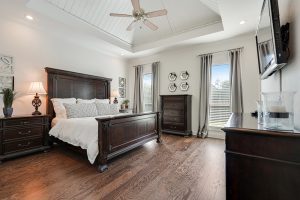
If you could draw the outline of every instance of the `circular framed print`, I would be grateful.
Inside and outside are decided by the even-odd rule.
[[[170,92],[175,92],[177,88],[177,85],[174,83],[170,83],[168,88]]]
[[[169,73],[168,77],[170,81],[175,81],[177,78],[177,74],[174,72],[170,72],[172,73]]]
[[[186,82],[182,82],[181,84],[180,82],[180,87],[181,91],[188,91],[189,87],[189,84]]]
[[[181,80],[187,80],[189,77],[189,73],[186,71],[182,71],[180,75]]]

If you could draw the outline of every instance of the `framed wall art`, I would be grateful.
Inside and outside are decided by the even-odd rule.
[[[119,92],[120,98],[125,98],[126,97],[125,90],[124,88],[119,88]]]
[[[6,76],[0,75],[0,91],[2,91],[2,89],[6,88],[10,88],[10,89],[14,90],[14,76]]]
[[[126,86],[126,79],[121,77],[119,77],[119,88],[125,88]]]
[[[168,77],[171,82],[172,80],[172,82],[176,80],[177,78],[177,74],[174,72],[170,72],[172,73],[169,73]]]
[[[120,98],[126,98],[126,78],[120,77],[119,78],[119,92]]]
[[[189,77],[189,73],[186,71],[182,71],[180,74],[181,81],[182,80],[187,80]]]
[[[180,85],[180,90],[183,91],[188,91],[189,88],[189,84],[186,82],[181,82]]]
[[[174,83],[170,83],[168,88],[170,92],[175,92],[177,89],[177,85]]]
[[[2,74],[13,75],[14,71],[13,66],[13,57],[9,56],[1,55],[0,53],[0,74]]]

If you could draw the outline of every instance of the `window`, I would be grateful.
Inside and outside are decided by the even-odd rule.
[[[228,64],[216,64],[212,66],[211,72],[211,76],[210,99],[209,127],[223,127],[229,118],[231,113],[230,106],[230,65]]]
[[[148,73],[143,75],[143,90],[144,106],[144,110],[145,112],[152,111],[152,73]]]

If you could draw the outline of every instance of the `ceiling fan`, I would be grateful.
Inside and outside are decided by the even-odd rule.
[[[136,22],[141,21],[149,28],[154,31],[158,29],[158,27],[146,18],[150,18],[167,15],[167,10],[165,9],[149,12],[146,13],[140,6],[140,4],[139,0],[131,0],[133,8],[133,10],[132,15],[127,14],[111,13],[110,12],[110,16],[117,17],[133,17],[134,19],[132,23],[128,26],[126,30],[129,31],[131,31],[136,23]]]

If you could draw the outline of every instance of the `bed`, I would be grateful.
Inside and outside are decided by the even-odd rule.
[[[149,113],[125,114],[111,115],[91,118],[93,119],[83,119],[92,125],[89,127],[92,128],[89,132],[97,132],[97,144],[96,144],[98,152],[96,156],[95,161],[98,167],[98,171],[103,172],[108,169],[107,161],[146,143],[155,139],[159,144],[161,140],[159,121],[159,112],[147,112]],[[47,114],[50,115],[51,120],[56,118],[52,102],[51,101],[52,98],[59,98],[104,99],[110,98],[110,87],[111,79],[107,78],[84,74],[50,68],[45,68],[47,75],[47,90],[48,94],[47,103]],[[52,141],[54,139],[65,143],[66,141],[59,139],[59,137],[49,136]],[[73,143],[75,149],[82,151],[87,151],[81,149],[80,145]],[[74,119],[79,122],[84,120]],[[67,143],[72,144],[72,142],[67,141]],[[89,159],[91,163],[94,159]]]

